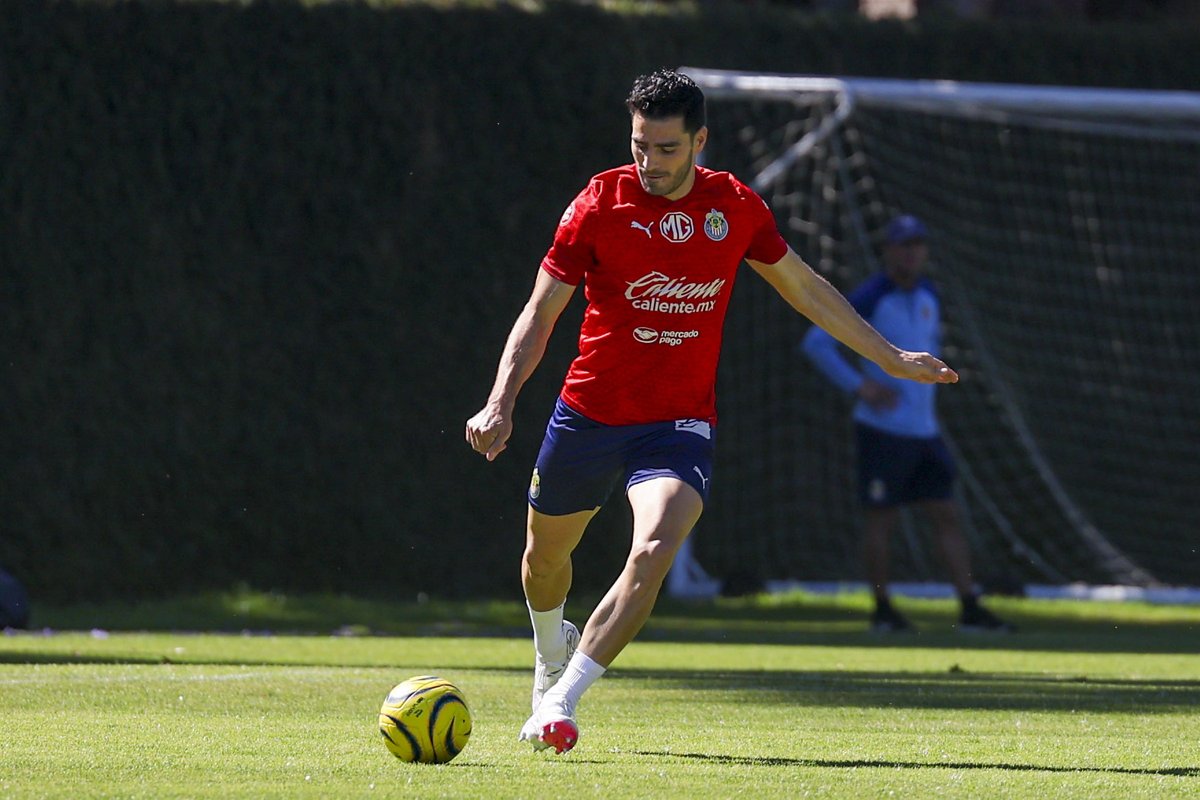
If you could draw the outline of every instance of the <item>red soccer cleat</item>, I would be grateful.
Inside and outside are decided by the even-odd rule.
[[[576,744],[579,734],[577,726],[570,720],[563,719],[550,722],[544,726],[540,737],[541,741],[548,746],[554,748],[557,754],[561,754],[569,750]]]

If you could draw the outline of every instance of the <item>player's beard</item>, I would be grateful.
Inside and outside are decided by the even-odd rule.
[[[657,181],[651,184],[642,170],[638,170],[639,178],[644,190],[651,195],[660,196],[666,196],[672,194],[681,187],[691,174],[695,166],[694,154],[690,151],[687,163],[677,171],[668,175],[664,180]]]

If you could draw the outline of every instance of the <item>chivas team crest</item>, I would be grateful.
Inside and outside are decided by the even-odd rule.
[[[705,218],[704,229],[706,235],[713,241],[721,241],[726,237],[729,231],[729,226],[722,212],[712,208]]]

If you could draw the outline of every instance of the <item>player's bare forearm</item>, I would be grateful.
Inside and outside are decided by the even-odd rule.
[[[888,342],[858,314],[840,292],[812,269],[790,248],[782,259],[772,266],[750,261],[752,267],[794,308],[848,347],[886,369],[888,364],[898,359],[899,350]]]
[[[539,363],[544,352],[549,333],[538,325],[536,316],[527,305],[511,330],[502,354],[493,386],[486,403],[466,424],[466,439],[473,449],[493,460],[503,451],[512,432],[512,413],[519,391]]]
[[[573,293],[574,287],[556,280],[540,269],[533,293],[518,317],[506,341],[491,391],[484,407],[466,422],[466,440],[474,449],[493,461],[504,449],[512,431],[512,413],[518,394],[543,357],[549,337],[557,320]]]
[[[512,411],[521,388],[532,374],[543,357],[553,326],[553,321],[548,324],[540,318],[531,304],[527,304],[516,321],[508,337],[498,365],[497,374],[486,404],[507,415]]]
[[[855,352],[879,365],[884,371],[893,376],[928,383],[957,381],[957,375],[941,361],[927,353],[915,353],[899,349],[889,342],[861,317],[839,291],[813,270],[789,248],[783,259],[773,265],[748,262],[794,308]]]

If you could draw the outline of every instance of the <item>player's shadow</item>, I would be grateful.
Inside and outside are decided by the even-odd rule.
[[[1200,680],[1093,678],[1085,676],[1055,676],[992,672],[968,672],[956,666],[946,671],[916,672],[803,671],[793,670],[696,672],[681,670],[613,669],[605,679],[613,684],[627,680],[649,682],[656,687],[698,692],[720,692],[742,703],[766,703],[794,707],[849,707],[935,709],[991,709],[1041,711],[1072,711],[1104,713],[1124,710],[1140,713],[1190,713],[1200,705]]]
[[[830,768],[935,769],[962,770],[994,770],[1062,773],[1084,773],[1089,772],[1157,776],[1194,777],[1200,776],[1200,767],[1126,768],[1114,767],[1059,766],[1045,765],[985,762],[951,762],[941,761],[915,762],[860,759],[810,759],[779,757],[756,757],[662,751],[630,751],[638,756],[696,760],[715,763],[745,766],[792,766]]]

